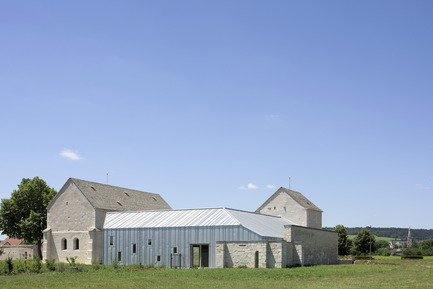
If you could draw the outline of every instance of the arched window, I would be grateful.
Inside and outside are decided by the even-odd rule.
[[[73,246],[74,250],[79,250],[79,239],[77,238],[76,237],[73,241]]]
[[[61,242],[62,251],[63,250],[67,250],[67,241],[64,237]]]

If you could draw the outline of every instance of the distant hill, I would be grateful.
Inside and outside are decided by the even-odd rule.
[[[376,236],[381,237],[386,237],[391,238],[395,240],[406,240],[408,235],[408,228],[377,228],[373,227],[369,230]],[[420,241],[429,239],[433,239],[433,229],[411,229],[411,234],[414,241]],[[364,228],[360,227],[346,227],[348,235],[356,235]],[[322,229],[331,231],[334,229],[330,227],[325,227]]]

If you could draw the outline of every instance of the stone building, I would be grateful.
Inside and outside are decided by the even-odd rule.
[[[283,187],[280,187],[277,191],[260,206],[255,212],[268,215],[280,216],[288,220],[294,224],[301,226],[319,229],[322,229],[322,213],[323,211],[312,202],[300,193]]]
[[[111,212],[139,210],[147,210],[172,209],[160,195],[76,179],[70,178],[65,184],[47,208],[47,227],[44,231],[43,250],[43,259],[54,259],[58,262],[66,262],[66,257],[77,257],[77,263],[89,264],[102,263],[103,257],[103,235],[102,231],[106,213]]]
[[[3,254],[0,256],[0,260],[5,260],[10,257],[15,260],[21,260],[32,259],[34,255],[37,255],[37,245],[24,245],[24,239],[8,238],[0,242],[0,246],[3,250]]]

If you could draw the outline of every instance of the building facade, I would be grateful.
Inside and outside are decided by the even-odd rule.
[[[102,231],[106,213],[116,211],[143,210],[172,209],[160,195],[112,186],[70,178],[65,184],[47,208],[47,227],[44,231],[43,250],[43,260],[49,260],[54,259],[58,262],[66,262],[66,257],[77,257],[77,262],[85,264],[95,264],[102,263],[103,259],[103,235]]]
[[[107,213],[103,230],[104,264],[111,264],[116,261],[126,265],[137,264],[183,268],[201,267],[218,268],[224,268],[241,266],[267,268],[279,268],[297,265],[337,264],[337,233],[322,230],[297,226],[283,218],[255,213],[225,208],[214,209],[200,209],[136,212],[129,212]]]
[[[277,191],[260,206],[255,212],[268,215],[280,216],[299,226],[321,229],[322,227],[322,210],[315,205],[301,193],[281,187]]]

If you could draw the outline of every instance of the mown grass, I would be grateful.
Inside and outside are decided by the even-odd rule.
[[[423,260],[402,260],[394,257],[377,257],[373,263],[365,264],[316,266],[281,269],[181,269],[141,269],[137,267],[120,267],[117,271],[108,265],[95,270],[89,265],[87,272],[76,272],[72,271],[58,272],[45,272],[41,274],[24,273],[0,276],[0,287],[5,288],[433,288],[433,258],[427,258]]]

